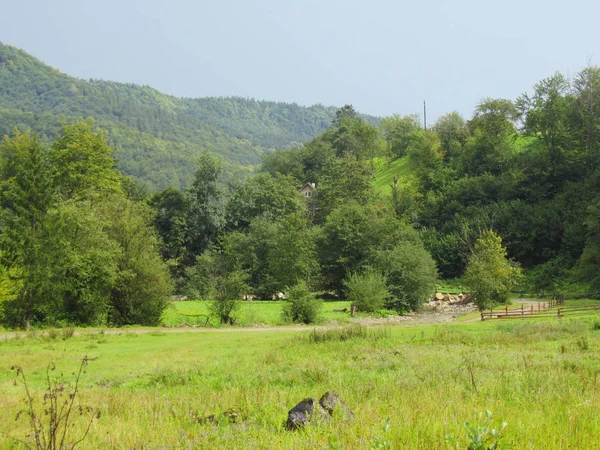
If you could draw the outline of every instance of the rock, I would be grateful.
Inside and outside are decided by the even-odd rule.
[[[443,296],[442,301],[447,302],[451,301],[450,300],[450,296],[451,295],[447,294]]]
[[[321,421],[329,417],[327,413],[323,409],[319,403],[313,398],[308,398],[295,405],[288,413],[288,418],[285,425],[287,429],[292,430],[302,428],[315,421]]]
[[[436,293],[434,297],[435,299],[439,301],[443,300],[444,296],[442,293]]]
[[[346,403],[342,401],[338,395],[334,392],[326,392],[319,401],[319,403],[323,408],[330,416],[335,417],[342,417],[348,420],[352,419],[355,416]]]

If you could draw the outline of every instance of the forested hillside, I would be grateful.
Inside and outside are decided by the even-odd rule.
[[[285,148],[305,142],[326,129],[334,116],[335,108],[322,106],[302,107],[296,104],[277,103],[232,97],[220,98],[182,99],[163,94],[150,87],[96,80],[82,80],[61,73],[19,49],[0,43],[0,135],[11,133],[16,126],[22,131],[29,129],[40,134],[41,140],[49,142],[58,135],[61,125],[80,118],[94,117],[98,128],[106,131],[107,142],[116,149],[116,157],[120,170],[153,190],[172,185],[179,187],[187,186],[192,178],[197,157],[203,149],[221,156],[229,173],[251,165],[259,164],[262,156],[276,148]],[[370,122],[376,123],[376,118],[368,118]]]

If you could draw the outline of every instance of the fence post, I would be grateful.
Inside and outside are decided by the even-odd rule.
[[[559,306],[557,310],[558,316],[559,317],[561,317],[561,307]]]
[[[524,315],[524,304],[523,303],[521,308],[522,310],[522,315]]]

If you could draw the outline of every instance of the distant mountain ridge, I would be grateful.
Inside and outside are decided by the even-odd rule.
[[[106,130],[108,143],[117,148],[116,156],[120,170],[154,191],[170,185],[182,187],[188,184],[193,176],[197,156],[204,148],[221,156],[230,172],[258,164],[264,154],[276,149],[302,144],[326,129],[334,118],[337,107],[317,105],[306,107],[295,104],[253,100],[237,97],[179,98],[167,95],[147,86],[98,80],[83,80],[61,73],[22,50],[0,43],[0,135],[11,133],[14,128],[31,129],[50,141],[59,131],[61,124],[81,118],[93,117],[99,127]],[[378,123],[378,118],[365,116],[370,123]]]

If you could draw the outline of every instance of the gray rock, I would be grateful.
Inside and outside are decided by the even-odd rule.
[[[323,409],[319,403],[313,398],[308,398],[295,405],[288,413],[288,418],[285,427],[290,430],[303,428],[310,423],[317,421],[321,421],[328,418],[328,414]]]
[[[342,417],[348,420],[352,419],[355,416],[346,403],[342,401],[338,395],[334,392],[326,392],[320,399],[319,403],[328,414],[333,417]]]

